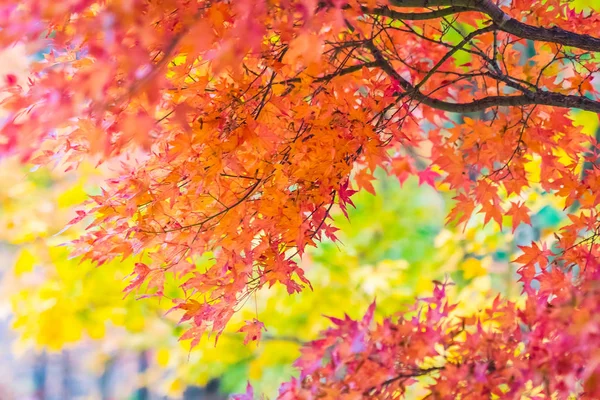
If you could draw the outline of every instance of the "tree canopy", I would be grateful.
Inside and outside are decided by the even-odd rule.
[[[196,346],[206,334],[218,338],[238,310],[261,289],[277,285],[293,295],[312,285],[298,262],[307,250],[325,239],[335,241],[340,221],[332,218],[335,208],[347,217],[356,191],[375,193],[375,173],[379,168],[403,183],[410,177],[454,196],[447,222],[461,229],[477,216],[511,231],[531,223],[531,192],[543,192],[565,210],[568,220],[547,239],[522,243],[515,262],[525,301],[521,305],[499,296],[487,308],[465,317],[446,296],[449,282],[437,282],[432,296],[416,301],[411,309],[374,322],[374,302],[361,319],[332,319],[333,327],[304,347],[297,363],[302,375],[281,387],[280,398],[397,398],[413,385],[424,385],[433,398],[462,398],[469,395],[503,398],[599,397],[600,388],[598,299],[598,214],[600,178],[596,132],[584,129],[600,110],[595,81],[600,64],[599,7],[586,1],[396,0],[265,0],[261,1],[149,0],[26,0],[19,2],[4,0],[0,2],[0,44],[5,48],[21,42],[31,54],[43,52],[41,59],[31,61],[29,77],[5,74],[3,108],[7,113],[1,131],[0,152],[36,164],[49,164],[68,171],[88,162],[108,165],[114,172],[66,226],[86,223],[86,231],[70,242],[73,255],[107,268],[121,260],[131,261],[131,278],[125,292],[167,299],[186,330],[181,337]],[[259,341],[266,330],[258,315],[240,327],[248,342]],[[180,287],[175,298],[166,294],[165,281]]]

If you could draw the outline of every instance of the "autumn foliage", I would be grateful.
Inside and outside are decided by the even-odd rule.
[[[5,48],[21,41],[33,53],[47,48],[43,60],[32,62],[29,80],[6,75],[4,108],[10,112],[1,129],[0,152],[34,163],[73,169],[83,160],[119,163],[118,175],[106,181],[102,192],[77,211],[70,225],[86,222],[86,233],[70,244],[75,255],[101,265],[116,259],[136,259],[127,292],[163,297],[166,276],[175,277],[187,295],[171,300],[188,328],[181,338],[197,343],[204,334],[219,335],[239,306],[260,289],[282,284],[291,295],[311,286],[297,262],[307,249],[325,238],[336,240],[336,228],[330,212],[337,206],[345,214],[357,190],[373,191],[374,170],[381,169],[403,181],[414,175],[420,182],[456,194],[448,223],[464,226],[476,213],[500,227],[508,221],[510,230],[531,222],[525,193],[534,189],[559,198],[571,221],[555,233],[552,243],[531,243],[515,261],[526,300],[522,307],[497,296],[492,307],[470,316],[457,315],[444,294],[449,283],[438,283],[432,297],[419,300],[410,310],[374,323],[372,307],[361,321],[332,319],[333,327],[304,348],[298,361],[301,377],[282,386],[281,398],[398,398],[413,385],[425,386],[433,398],[540,398],[600,398],[599,322],[600,287],[597,238],[600,177],[596,139],[574,123],[572,111],[600,113],[595,81],[600,63],[599,14],[584,2],[546,1],[436,0],[291,0],[269,1],[137,0],[103,1],[84,0],[0,1],[0,41]],[[259,340],[265,328],[258,318],[240,329],[249,341]],[[212,250],[215,262],[206,269],[196,268],[197,259]]]

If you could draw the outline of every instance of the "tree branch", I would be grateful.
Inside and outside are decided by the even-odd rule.
[[[313,77],[314,82],[325,82],[330,80],[336,77],[341,76],[359,71],[364,67],[369,68],[378,67],[380,63],[374,62],[367,62],[358,64],[343,68],[329,74],[324,75],[319,77]],[[301,81],[301,77],[296,77],[294,78],[289,78],[281,81],[273,82],[273,85],[278,85],[296,83]]]
[[[414,98],[428,106],[445,111],[459,113],[467,113],[481,111],[489,108],[502,106],[509,107],[532,105],[543,105],[564,108],[575,108],[600,113],[600,102],[588,99],[584,97],[546,92],[533,93],[530,95],[506,96],[489,96],[466,103],[451,103],[431,98],[419,92]]]
[[[462,7],[472,10],[477,10],[488,15],[498,27],[498,30],[517,36],[524,39],[554,43],[590,51],[600,52],[600,39],[584,34],[578,34],[558,27],[546,28],[529,25],[521,22],[511,17],[503,11],[490,0],[391,0],[390,3],[395,7],[411,7],[415,8],[422,7],[449,7],[458,8]],[[443,11],[444,9],[433,12]]]
[[[582,96],[565,95],[558,93],[546,92],[542,91],[536,92],[527,92],[526,94],[514,96],[489,96],[466,103],[453,103],[429,97],[418,90],[398,73],[375,45],[370,40],[366,45],[383,71],[400,85],[406,92],[398,94],[402,97],[409,96],[421,103],[430,107],[444,111],[458,113],[467,113],[481,111],[489,108],[502,106],[509,107],[532,105],[541,105],[552,106],[562,108],[575,108],[600,113],[600,102],[592,100]]]
[[[519,37],[536,41],[542,41],[564,45],[590,51],[600,52],[600,39],[584,34],[579,34],[562,29],[556,26],[551,28],[538,27],[525,24],[511,17],[489,0],[480,0],[477,8],[488,15],[501,30]]]
[[[471,7],[457,6],[455,7],[450,7],[423,13],[401,12],[385,7],[374,9],[370,9],[367,7],[361,7],[361,10],[366,14],[382,16],[398,20],[411,20],[416,21],[434,19],[458,13],[469,11],[479,11],[476,9]]]
[[[494,25],[489,26],[472,32],[464,38],[461,42],[454,46],[436,63],[419,83],[415,86],[413,90],[418,91],[426,81],[434,75],[444,63],[458,51],[460,50],[468,43],[477,36],[494,30]]]

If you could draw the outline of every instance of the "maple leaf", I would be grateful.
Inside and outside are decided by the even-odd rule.
[[[137,262],[135,265],[133,273],[128,276],[136,274],[138,275],[132,279],[129,285],[125,287],[124,292],[127,294],[135,289],[140,287],[144,282],[151,271],[151,270],[146,264]]]
[[[413,171],[413,168],[409,159],[405,157],[394,157],[391,163],[391,169],[392,173],[396,176],[399,181],[401,185],[405,182]]]
[[[430,167],[429,167],[424,170],[420,171],[417,173],[419,180],[419,185],[425,183],[429,185],[434,188],[435,188],[435,179],[441,176],[438,172],[432,171]]]
[[[249,321],[245,321],[245,325],[237,331],[245,333],[244,343],[245,345],[252,341],[259,342],[262,336],[262,331],[265,330],[264,324],[256,319]]]
[[[355,175],[355,180],[359,188],[360,189],[364,189],[372,195],[376,195],[374,185],[371,183],[375,178],[364,169],[360,171]]]
[[[372,323],[374,317],[374,313],[376,308],[376,301],[374,300],[369,306],[364,316],[363,317],[362,323],[367,326]]]
[[[241,394],[236,394],[231,396],[231,400],[254,400],[254,390],[250,382],[247,382],[246,391],[245,393]]]
[[[486,202],[481,204],[482,208],[479,212],[484,214],[484,226],[492,219],[497,223],[500,228],[502,228],[503,211],[501,207],[498,203],[490,201],[491,202]]]
[[[349,182],[348,180],[340,186],[337,192],[339,198],[339,202],[340,208],[348,220],[348,215],[346,205],[349,204],[353,207],[355,206],[350,197],[351,196],[358,192],[349,188]]]
[[[532,265],[537,263],[542,264],[546,264],[548,257],[549,257],[554,255],[552,251],[548,249],[546,243],[543,243],[541,248],[534,242],[532,242],[531,246],[518,246],[521,251],[524,253],[512,261],[524,265]]]
[[[527,207],[522,203],[511,202],[511,206],[507,212],[506,211],[507,215],[512,216],[512,232],[514,232],[518,226],[522,223],[528,224],[530,225],[531,223],[528,211],[529,211]]]
[[[189,299],[189,301],[178,305],[173,308],[181,309],[186,310],[184,314],[181,318],[179,323],[184,322],[193,318],[197,315],[202,308],[202,304],[197,301],[193,299]]]
[[[76,217],[69,221],[66,225],[68,226],[73,225],[79,222],[84,219],[87,215],[87,212],[86,212],[82,210],[76,210],[77,217]]]
[[[536,274],[536,266],[543,268],[548,264],[548,258],[555,254],[547,248],[546,243],[543,244],[541,249],[534,241],[530,246],[518,246],[524,253],[515,259],[514,262],[522,265],[517,272],[521,275],[522,279],[525,284],[525,289],[529,288],[530,283]]]

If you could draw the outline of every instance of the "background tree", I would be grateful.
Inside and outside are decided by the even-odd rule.
[[[548,241],[521,247],[519,275],[527,301],[523,309],[499,298],[480,316],[459,319],[446,300],[447,284],[437,284],[433,297],[416,304],[413,312],[371,327],[372,307],[363,320],[334,320],[336,327],[302,353],[300,380],[283,387],[282,396],[397,396],[420,375],[435,380],[425,384],[435,396],[454,398],[462,393],[513,397],[528,394],[597,396],[597,364],[584,362],[595,337],[596,276],[598,180],[595,138],[574,124],[572,108],[597,113],[600,107],[592,81],[597,73],[600,39],[592,37],[599,15],[584,2],[545,1],[498,3],[487,0],[451,0],[215,2],[174,0],[157,3],[138,0],[115,2],[29,0],[15,7],[9,2],[2,3],[0,40],[5,46],[21,40],[33,51],[51,44],[53,50],[32,68],[33,74],[26,86],[10,74],[6,76],[9,115],[3,128],[2,151],[37,163],[60,162],[72,168],[86,158],[123,158],[119,177],[107,180],[103,189],[69,225],[89,219],[88,231],[73,242],[74,254],[101,264],[132,257],[134,276],[126,290],[164,298],[169,279],[180,284],[181,296],[171,297],[175,315],[191,325],[182,337],[197,346],[206,332],[221,335],[237,310],[261,288],[280,284],[291,294],[310,284],[297,260],[321,239],[336,239],[331,213],[335,205],[346,215],[355,187],[373,192],[374,171],[379,167],[403,181],[412,174],[425,183],[454,191],[455,204],[448,217],[453,223],[466,224],[475,212],[501,226],[508,215],[512,230],[531,222],[529,194],[539,190],[554,196],[570,220]],[[260,339],[265,325],[255,316],[241,328],[249,342]],[[211,251],[213,260],[207,265],[199,261]]]

